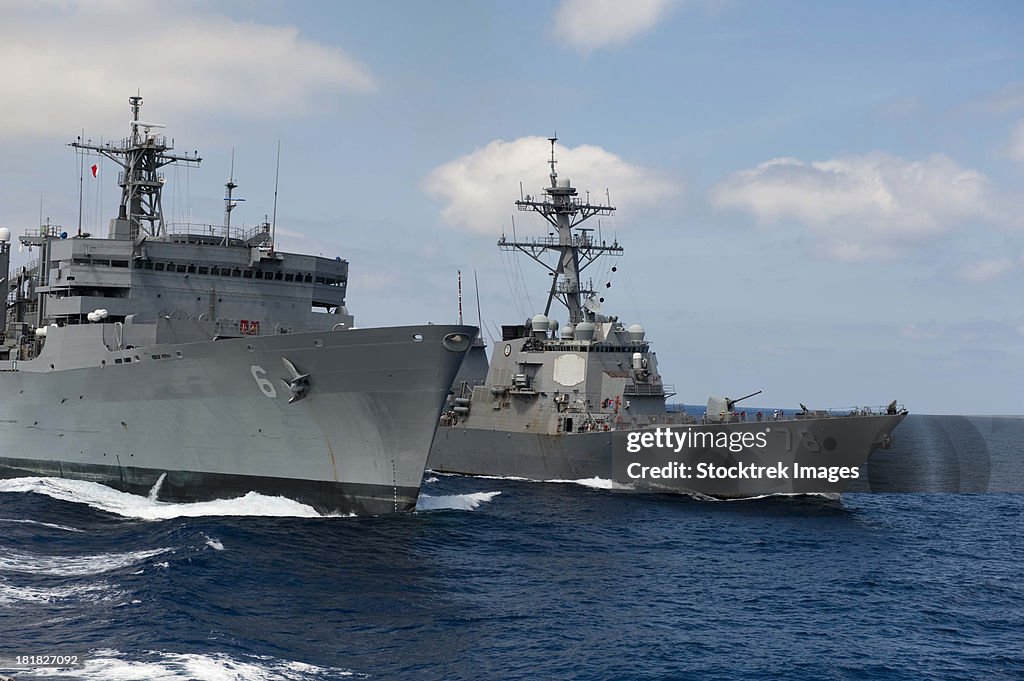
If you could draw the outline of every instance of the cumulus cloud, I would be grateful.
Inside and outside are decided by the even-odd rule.
[[[573,46],[586,51],[608,47],[617,47],[648,31],[669,14],[670,10],[677,4],[676,0],[570,0],[563,0],[555,11],[555,36],[558,41],[566,40]]]
[[[983,283],[1000,277],[1012,270],[1015,266],[1015,262],[1009,258],[998,258],[994,259],[989,259],[967,264],[963,266],[958,270],[957,275],[961,280],[972,283]]]
[[[64,2],[14,3],[6,6],[0,29],[0,86],[5,96],[0,112],[0,135],[44,133],[109,123],[112,92],[123,99],[139,90],[168,104],[160,110],[186,111],[212,108],[237,118],[303,114],[341,94],[373,92],[376,83],[367,68],[342,50],[301,36],[295,27],[263,25],[214,14],[204,6],[185,3],[157,3],[147,0],[125,3],[70,0]]]
[[[441,214],[445,221],[455,226],[474,232],[493,235],[508,223],[522,181],[525,193],[540,194],[541,188],[548,185],[548,169],[545,163],[550,154],[550,143],[546,138],[531,136],[510,141],[495,140],[485,146],[434,169],[424,182],[424,190],[446,202]],[[681,191],[681,186],[675,181],[649,169],[630,163],[598,146],[582,145],[572,148],[556,145],[559,179],[569,178],[584,198],[586,190],[595,192],[594,201],[604,201],[605,188],[610,190],[614,204],[622,203],[631,207],[660,201]]]
[[[871,258],[897,256],[906,244],[938,235],[965,223],[1010,224],[1015,219],[998,207],[1001,203],[986,176],[977,171],[964,168],[945,155],[937,154],[921,160],[910,160],[877,151],[867,155],[812,162],[789,158],[779,158],[733,174],[712,189],[711,200],[716,209],[745,211],[765,225],[793,221],[806,227],[813,234],[819,253],[840,260],[863,260]]]

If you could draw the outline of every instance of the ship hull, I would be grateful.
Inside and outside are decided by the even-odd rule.
[[[540,481],[600,478],[645,490],[707,495],[724,499],[779,494],[841,494],[853,479],[848,478],[793,477],[794,467],[821,469],[858,468],[858,478],[865,475],[864,465],[875,448],[887,445],[892,431],[905,416],[900,414],[706,425],[676,426],[673,430],[720,434],[765,432],[765,447],[752,446],[733,451],[726,448],[686,447],[628,452],[630,434],[652,432],[654,428],[550,435],[478,429],[455,426],[438,428],[427,467],[437,472],[508,477]],[[653,478],[649,475],[635,476],[645,467],[662,469],[675,463],[674,473],[680,473],[679,465],[687,467],[690,477]],[[740,477],[752,467],[785,469],[789,477],[767,477],[763,469],[759,477]],[[713,466],[721,473],[735,472],[736,476],[699,477],[701,464],[704,471]]]
[[[437,417],[475,331],[472,327],[430,325],[262,336],[107,352],[105,348],[94,358],[76,358],[79,368],[47,370],[45,352],[32,362],[18,362],[0,376],[0,477],[42,475],[94,481],[133,493],[147,493],[158,484],[159,500],[190,502],[237,496],[251,491],[289,497],[327,513],[380,514],[414,509]],[[288,365],[307,376],[308,389],[298,400],[286,384],[296,377]],[[122,365],[113,362],[129,355],[134,360]]]

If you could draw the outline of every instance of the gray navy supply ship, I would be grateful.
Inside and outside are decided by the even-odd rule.
[[[53,476],[93,481],[168,501],[195,501],[243,495],[251,491],[289,497],[329,513],[380,514],[414,509],[433,434],[446,396],[478,329],[468,325],[428,325],[357,329],[345,306],[348,261],[275,251],[270,221],[245,231],[230,227],[234,180],[228,180],[224,226],[165,224],[162,209],[163,167],[172,164],[199,165],[198,154],[176,154],[157,124],[140,121],[141,97],[131,97],[131,134],[118,143],[94,144],[81,138],[70,144],[80,153],[105,157],[120,165],[121,206],[104,239],[46,224],[20,237],[20,245],[38,251],[38,259],[9,273],[11,230],[0,229],[0,299],[7,301],[0,355],[0,477]]]
[[[892,431],[907,414],[894,403],[880,409],[860,408],[842,414],[804,409],[786,416],[775,413],[748,418],[736,406],[743,398],[710,397],[703,419],[667,410],[666,399],[674,394],[673,386],[664,383],[643,327],[601,313],[603,300],[580,275],[603,256],[618,256],[623,250],[619,243],[595,239],[594,229],[581,226],[591,217],[611,214],[616,208],[582,199],[567,179],[559,179],[555,170],[555,138],[551,138],[550,183],[542,197],[526,196],[515,202],[519,210],[537,213],[550,225],[550,236],[527,240],[499,240],[499,249],[524,253],[547,269],[551,278],[544,312],[521,324],[502,326],[502,340],[494,349],[485,380],[464,376],[456,385],[433,443],[428,468],[438,472],[522,478],[537,481],[600,478],[639,488],[729,497],[792,493],[839,494],[861,471],[873,450],[890,445]],[[564,327],[550,315],[556,301],[569,313]]]

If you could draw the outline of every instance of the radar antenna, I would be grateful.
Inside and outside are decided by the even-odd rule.
[[[143,101],[142,96],[129,97],[132,114],[130,136],[122,139],[119,143],[108,143],[101,145],[79,139],[68,145],[83,151],[92,151],[117,163],[122,169],[118,176],[118,183],[122,190],[118,220],[128,222],[127,236],[135,240],[145,236],[158,237],[165,235],[166,230],[162,208],[162,190],[165,180],[159,169],[174,162],[197,168],[201,160],[197,153],[179,155],[170,153],[173,149],[173,139],[169,143],[165,136],[151,130],[165,127],[161,124],[142,121],[138,117]],[[112,230],[115,234],[119,234],[119,230]]]
[[[584,201],[577,197],[577,191],[566,178],[559,182],[556,170],[555,144],[558,138],[550,137],[551,155],[549,160],[551,185],[543,190],[547,196],[541,197],[526,196],[515,202],[519,211],[535,211],[557,230],[552,235],[527,241],[508,240],[503,236],[498,243],[500,250],[520,250],[550,271],[552,280],[544,313],[549,316],[552,303],[556,300],[564,305],[569,313],[569,322],[575,324],[592,317],[599,306],[594,300],[596,292],[581,284],[580,273],[602,255],[620,256],[623,250],[616,239],[610,246],[603,241],[596,243],[593,238],[592,229],[580,227],[583,222],[596,215],[610,215],[617,209],[609,204],[591,204],[589,197]],[[557,264],[553,267],[542,258],[548,250],[559,253]]]

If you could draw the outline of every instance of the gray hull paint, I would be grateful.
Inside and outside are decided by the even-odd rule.
[[[465,352],[446,349],[443,339],[452,332],[473,338],[474,327],[431,325],[289,334],[159,346],[111,354],[105,366],[50,371],[38,364],[47,358],[18,363],[15,371],[0,371],[0,453],[0,476],[53,475],[94,481],[135,492],[149,488],[165,472],[160,499],[194,501],[252,490],[288,496],[330,513],[382,513],[413,508],[438,416]],[[309,395],[291,404],[281,379],[289,377],[283,357],[309,376]],[[133,355],[132,363],[113,365],[115,356]]]
[[[596,477],[628,484],[638,489],[680,493],[693,493],[725,498],[801,493],[842,494],[850,480],[791,479],[635,480],[624,474],[629,463],[638,462],[644,465],[662,465],[668,460],[694,467],[700,462],[732,467],[739,463],[769,466],[780,464],[791,469],[794,462],[804,466],[863,467],[868,458],[905,416],[899,414],[840,418],[806,419],[691,426],[693,431],[758,432],[771,428],[765,449],[745,448],[737,453],[719,449],[685,448],[677,453],[659,453],[656,457],[626,452],[629,430],[549,435],[454,427],[439,427],[433,443],[428,468],[437,472],[522,478],[539,481],[586,479]]]

